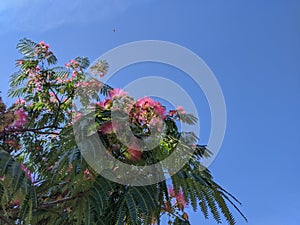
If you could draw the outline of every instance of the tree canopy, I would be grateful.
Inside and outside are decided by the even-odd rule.
[[[121,89],[113,88],[100,81],[109,68],[108,63],[100,60],[91,66],[88,57],[78,57],[71,60],[63,66],[57,66],[57,59],[49,45],[42,41],[38,43],[23,38],[16,47],[22,56],[16,63],[17,72],[11,76],[9,96],[18,100],[9,108],[0,100],[0,224],[29,224],[33,225],[54,224],[93,224],[116,225],[160,224],[162,215],[168,216],[170,224],[190,224],[186,208],[190,207],[195,211],[200,211],[206,219],[211,217],[220,224],[223,216],[229,224],[236,224],[230,208],[234,208],[240,215],[246,219],[237,206],[241,203],[236,198],[215,182],[209,170],[201,165],[201,158],[210,156],[210,152],[205,145],[199,145],[197,136],[190,132],[184,132],[179,129],[179,123],[196,124],[198,119],[179,106],[175,109],[168,110],[162,103],[150,97],[135,99]],[[135,185],[123,184],[129,171],[121,171],[118,166],[113,166],[105,173],[118,173],[120,182],[112,181],[99,174],[83,155],[77,143],[76,131],[81,131],[80,138],[87,140],[95,138],[100,139],[106,150],[102,152],[101,159],[97,159],[97,146],[87,146],[95,156],[95,163],[99,164],[109,156],[125,164],[136,166],[152,165],[170,156],[176,148],[188,156],[187,163],[177,172],[172,174],[170,178],[150,185]],[[134,139],[130,139],[124,130],[123,122],[127,124],[134,137],[144,142],[150,136],[154,136],[159,144],[149,152]],[[85,127],[85,115],[89,115],[93,120],[92,126]],[[138,171],[135,177],[137,181],[150,178]],[[79,97],[83,109],[76,109],[73,101]],[[173,163],[181,163],[182,157]],[[118,119],[112,120],[112,114]],[[87,132],[82,132],[83,126]],[[126,145],[124,140],[131,145]]]

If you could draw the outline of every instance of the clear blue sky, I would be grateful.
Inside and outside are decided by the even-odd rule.
[[[189,48],[204,59],[216,76],[223,90],[228,114],[227,132],[221,150],[210,168],[218,182],[243,202],[242,210],[248,217],[250,225],[298,225],[300,220],[300,131],[300,1],[286,0],[261,1],[229,0],[225,1],[217,0],[186,1],[180,0],[94,0],[88,1],[18,0],[0,0],[0,71],[1,77],[0,90],[6,94],[9,76],[14,70],[15,59],[19,57],[15,49],[18,40],[27,37],[36,41],[43,40],[50,44],[62,64],[78,55],[88,56],[92,61],[109,49],[128,42],[147,39],[156,39],[174,42]],[[204,220],[201,213],[191,215],[192,224],[216,224],[213,220]],[[176,71],[158,67],[150,71],[174,72],[176,81]],[[115,84],[127,81],[125,76],[119,76]],[[235,212],[238,225],[246,224]],[[207,111],[200,98],[198,107]],[[190,87],[194,95],[202,94]],[[5,102],[11,102],[6,97]]]

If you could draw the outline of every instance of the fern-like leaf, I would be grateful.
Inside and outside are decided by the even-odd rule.
[[[17,50],[26,57],[33,57],[35,52],[35,49],[37,45],[38,44],[26,38],[22,39],[21,39],[17,45]]]

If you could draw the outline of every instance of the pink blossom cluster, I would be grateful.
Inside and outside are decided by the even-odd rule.
[[[34,87],[37,92],[38,90],[38,92],[42,90],[42,80],[40,74],[40,70],[39,66],[34,67],[36,68],[31,68],[28,72],[28,80],[27,85],[28,87],[32,86]]]
[[[149,97],[143,97],[135,101],[133,98],[128,96],[128,93],[121,89],[116,88],[109,91],[108,97],[102,101],[94,103],[96,107],[107,110],[116,111],[120,111],[126,113],[123,115],[128,115],[130,122],[137,131],[138,132],[145,132],[145,136],[147,132],[161,132],[164,125],[164,120],[166,117],[166,108],[161,103],[156,101]],[[115,144],[115,140],[113,134],[117,132],[121,135],[123,127],[116,121],[110,121],[100,125],[98,129],[103,134],[109,135],[112,140],[111,142]],[[126,148],[125,156],[132,161],[139,161],[142,157],[142,152],[138,146],[133,141],[132,146]],[[186,203],[183,197],[181,191],[176,195],[177,199],[178,207],[183,209]],[[180,106],[175,110],[169,112],[169,115],[175,116],[181,113],[185,113],[183,108]],[[142,131],[138,130],[142,128]]]
[[[93,75],[97,75],[101,78],[105,76],[107,72],[109,66],[108,66],[107,62],[106,62],[103,60],[98,60],[97,62],[93,64],[90,68],[90,70]]]
[[[27,122],[27,115],[23,109],[19,109],[15,111],[14,112],[15,119],[14,121],[10,126],[10,127],[19,128],[26,124]]]
[[[179,116],[186,113],[185,112],[185,111],[182,106],[176,106],[178,107],[174,110],[170,110],[168,114],[170,115],[168,116]]]
[[[114,111],[121,111],[129,113],[129,112],[132,107],[134,103],[133,99],[132,98],[128,96],[128,93],[118,88],[116,88],[109,91],[108,96],[104,101],[98,102],[95,103],[95,105],[103,109],[106,109]]]
[[[110,109],[112,105],[112,100],[110,99],[105,99],[105,100],[100,102],[96,102],[95,105],[103,109]]]
[[[67,63],[65,65],[66,68],[70,68],[75,69],[79,68],[79,62],[77,62],[77,61],[73,59],[71,60]]]
[[[28,81],[26,86],[28,91],[35,91],[35,90],[39,92],[42,90],[45,79],[49,79],[51,75],[51,73],[47,74],[41,74],[41,71],[39,66],[35,64],[35,60],[28,60],[37,66],[33,66],[30,68],[21,68],[25,70],[23,72],[27,75]],[[34,53],[34,54],[37,58],[41,59],[47,59],[53,55],[53,53],[49,50],[50,46],[43,41],[41,41],[35,46]],[[17,64],[18,66],[22,66],[26,60],[22,59],[20,61],[19,59]],[[42,75],[45,75],[45,76],[42,77]]]
[[[17,66],[21,66],[23,64],[24,60],[17,60]]]
[[[50,47],[50,45],[45,43],[44,41],[40,41],[39,44],[43,49],[47,49],[47,51]]]
[[[114,98],[120,98],[124,97],[128,95],[128,93],[124,91],[123,90],[118,88],[115,88],[109,91],[109,97],[113,99]]]
[[[83,71],[79,64],[76,60],[70,60],[70,62],[66,64],[66,67],[72,69],[70,77],[69,73],[65,73],[60,77],[54,76],[52,72],[46,73],[41,71],[40,67],[38,65],[34,67],[30,68],[24,69],[25,75],[26,73],[28,80],[27,85],[27,90],[32,92],[36,91],[39,92],[43,90],[43,86],[51,84],[53,85],[62,84],[73,82],[75,87],[82,86],[91,86],[92,90],[96,85],[99,91],[100,86],[98,81],[97,86],[94,81],[84,82],[79,82],[83,77]],[[36,47],[35,51],[38,57],[42,54],[46,55],[46,58],[53,53],[48,50],[50,46],[41,41]],[[19,65],[23,64],[24,60],[19,60]],[[52,99],[54,103],[57,100]]]
[[[83,74],[83,71],[81,67],[80,66],[79,62],[73,59],[67,63],[66,62],[65,67],[70,69],[72,70],[71,77],[64,77],[64,80],[63,80],[60,78],[57,79],[58,83],[68,82],[77,81],[79,80],[76,78],[80,78],[80,76],[78,76]],[[83,86],[85,85],[84,83],[86,82],[77,82],[75,85],[75,87]]]
[[[35,50],[35,55],[37,56],[41,56],[41,55],[46,58],[48,58],[51,54],[52,56],[52,52],[49,51],[50,45],[45,43],[44,41],[41,41],[36,45]]]
[[[136,123],[142,126],[145,125],[155,125],[162,122],[160,121],[165,118],[166,114],[166,108],[159,102],[154,101],[151,97],[145,97],[141,98],[136,101],[129,97],[127,92],[126,92],[121,89],[116,88],[109,91],[109,97],[104,100],[105,101],[97,102],[94,104],[99,107],[105,109],[114,110],[121,110],[129,114],[129,117],[132,123]]]
[[[141,159],[142,155],[142,150],[141,152],[139,146],[136,146],[138,145],[134,143],[129,147],[127,148],[126,152],[128,153],[127,158],[132,161],[135,162]]]
[[[125,156],[128,159],[133,162],[135,162],[141,159],[142,155],[142,151],[139,150],[141,149],[136,142],[132,141],[131,142],[130,146],[127,146]],[[122,128],[121,124],[117,121],[112,121],[104,123],[100,128],[100,131],[104,134],[113,134],[116,130],[120,131]],[[116,149],[114,150],[118,150],[120,149],[120,145],[114,144],[111,146]]]
[[[11,202],[10,204],[15,207],[18,206],[19,206],[20,202],[20,200],[18,198],[12,201]]]
[[[27,102],[23,99],[20,98],[16,100],[15,104],[18,105],[25,105],[26,103]]]
[[[82,88],[88,88],[89,91],[92,92],[94,91],[99,92],[100,90],[103,86],[104,85],[100,82],[94,79],[90,79],[90,80],[82,82],[77,83],[76,86],[78,86]]]
[[[181,189],[180,188],[177,194],[176,194],[174,189],[173,187],[169,187],[168,190],[169,194],[171,198],[175,198],[175,206],[180,210],[184,211],[184,209],[187,205],[187,203],[184,197]]]
[[[110,134],[114,133],[115,130],[119,130],[121,125],[116,121],[111,121],[113,122],[107,122],[102,125],[100,129],[102,133],[106,134]]]
[[[134,105],[132,111],[131,109],[130,117],[133,123],[137,123],[141,125],[150,124],[150,125],[154,125],[158,123],[160,120],[165,118],[166,107],[162,106],[160,102],[157,102],[152,99],[148,97],[144,97],[139,99],[138,99]]]
[[[83,71],[82,70],[79,66],[79,63],[77,61],[73,60],[69,61],[71,62],[65,64],[65,65],[67,68],[71,68],[73,70],[71,74],[71,77],[66,76],[62,77],[58,77],[56,78],[56,82],[60,84],[63,83],[67,83],[75,81],[78,81],[79,75],[81,75]],[[80,86],[81,82],[78,82],[76,85],[76,87]]]
[[[176,208],[182,211],[182,215],[181,215],[184,220],[188,220],[189,218],[188,214],[184,211],[184,210],[187,205],[187,203],[184,197],[181,189],[180,188],[177,194],[176,194],[173,187],[169,187],[168,190],[169,196],[171,199],[171,201],[165,201],[163,206],[162,209],[163,211],[174,214],[173,213]],[[169,223],[172,223],[170,220]],[[173,205],[170,204],[172,203]]]
[[[9,140],[5,140],[5,144],[6,144],[10,147],[17,149],[20,149],[21,147],[21,146],[17,141],[12,139],[7,139]]]

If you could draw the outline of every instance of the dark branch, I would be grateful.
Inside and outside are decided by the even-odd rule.
[[[2,216],[0,216],[0,220],[4,221],[5,223],[9,225],[13,225],[8,219]]]

